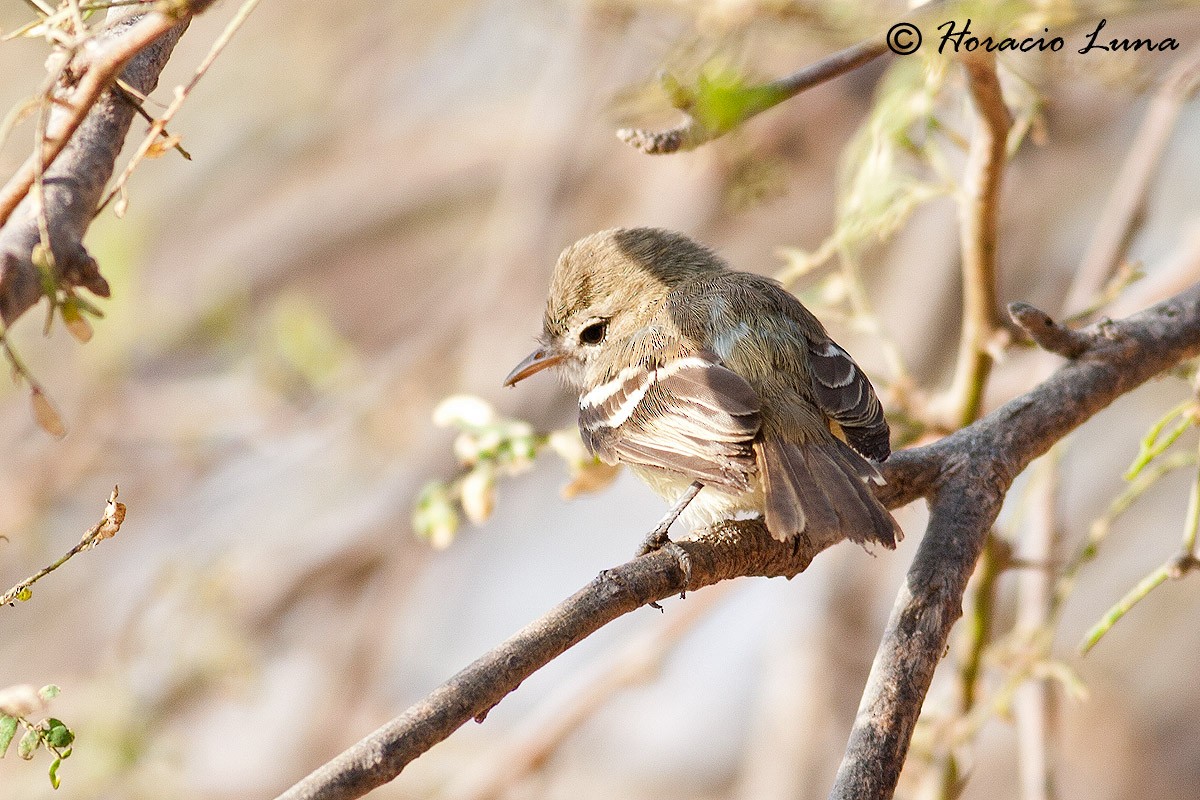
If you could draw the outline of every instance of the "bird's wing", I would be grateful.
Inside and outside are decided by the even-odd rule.
[[[827,418],[837,422],[854,451],[876,461],[883,461],[890,453],[888,425],[872,385],[851,357],[829,337],[818,319],[778,283],[766,277],[746,273],[726,272],[698,277],[686,292],[676,292],[667,308],[684,337],[712,349],[728,368],[745,377],[760,395],[778,402],[799,400],[812,405]],[[803,369],[805,359],[811,368]]]
[[[848,442],[856,451],[876,461],[884,461],[890,454],[889,429],[881,405],[869,380],[849,355],[826,335],[821,339],[807,339],[808,351],[811,367],[811,388],[818,407],[841,426]]]
[[[644,363],[621,370],[613,379],[593,389],[580,398],[579,425],[584,442],[595,455],[607,463],[621,463],[658,468],[713,485],[739,491],[749,490],[756,465],[752,444],[760,426],[760,398],[743,378],[720,364],[710,353],[677,356],[660,364]]]

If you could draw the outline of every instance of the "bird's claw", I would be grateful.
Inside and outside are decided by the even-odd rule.
[[[669,538],[666,528],[661,526],[650,533],[641,544],[636,555],[638,557],[661,550],[665,551],[674,557],[684,576],[684,589],[680,595],[681,599],[685,598],[687,589],[691,587],[692,565],[690,556],[685,548]],[[656,602],[652,602],[651,607],[662,609]]]

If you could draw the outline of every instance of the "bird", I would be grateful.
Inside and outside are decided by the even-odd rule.
[[[613,228],[586,237],[565,248],[554,268],[538,347],[510,372],[503,383],[510,387],[538,372],[552,368],[579,396],[579,430],[586,447],[599,461],[625,465],[676,507],[645,541],[639,554],[671,543],[666,531],[683,508],[698,525],[759,516],[772,537],[783,542],[852,540],[869,549],[872,542],[893,550],[903,533],[870,486],[884,481],[876,465],[890,456],[889,425],[870,381],[846,351],[830,338],[822,324],[798,299],[769,277],[733,270],[717,253],[683,234],[659,228]]]

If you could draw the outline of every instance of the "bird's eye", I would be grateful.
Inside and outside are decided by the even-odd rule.
[[[582,329],[579,335],[579,339],[582,344],[589,345],[596,345],[600,343],[604,340],[608,324],[608,320],[599,320],[588,325]]]

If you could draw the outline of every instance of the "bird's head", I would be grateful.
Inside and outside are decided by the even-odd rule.
[[[725,269],[718,255],[682,234],[655,228],[633,228],[605,230],[582,239],[564,250],[554,269],[540,340],[541,346],[515,367],[503,382],[509,386],[546,368],[557,367],[567,383],[582,391],[598,384],[603,376],[612,372],[612,360],[626,342],[647,328],[656,316],[669,293],[682,282],[701,273]]]

